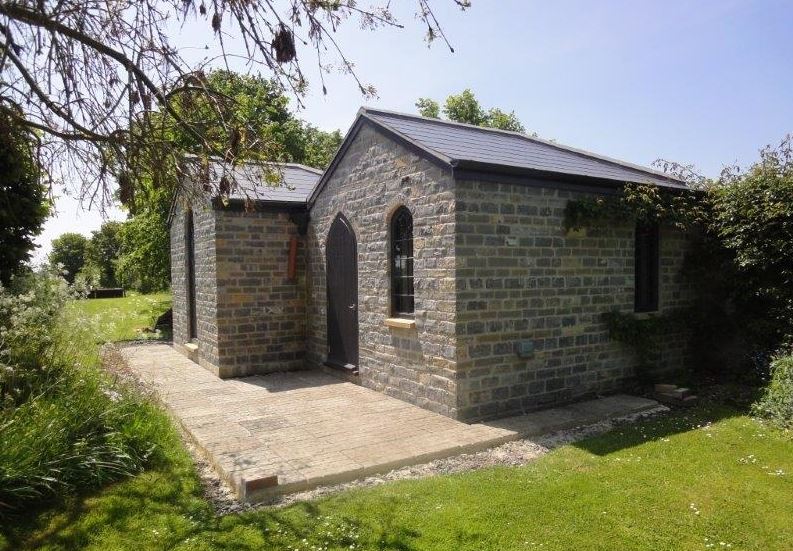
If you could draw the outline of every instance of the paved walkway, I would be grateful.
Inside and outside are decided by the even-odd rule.
[[[161,401],[181,423],[201,451],[242,500],[254,501],[274,493],[287,493],[356,479],[366,475],[463,453],[486,449],[527,434],[537,434],[593,422],[604,418],[631,413],[658,405],[654,401],[624,396],[613,397],[484,424],[468,425],[317,371],[304,371],[222,380],[181,355],[167,344],[124,347],[122,351],[130,368],[155,389]]]

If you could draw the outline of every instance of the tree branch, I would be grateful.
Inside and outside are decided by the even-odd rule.
[[[23,8],[18,5],[4,2],[0,4],[0,14],[16,20],[21,21],[33,26],[43,28],[53,33],[58,33],[87,46],[121,64],[128,72],[133,73],[142,84],[158,99],[158,103],[166,109],[170,115],[190,133],[202,142],[206,143],[200,133],[184,122],[180,115],[174,110],[165,94],[157,87],[144,71],[137,66],[130,58],[118,51],[77,30],[62,24],[49,18],[42,14]]]

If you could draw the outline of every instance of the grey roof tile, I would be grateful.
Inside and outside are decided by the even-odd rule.
[[[621,182],[646,183],[665,187],[686,188],[685,183],[654,170],[513,132],[504,131],[398,113],[367,108],[362,108],[361,115],[376,123],[400,135],[421,148],[453,166],[472,167],[477,164],[514,169]]]
[[[280,173],[281,184],[276,186],[268,183],[266,177],[266,167],[258,163],[248,162],[235,166],[232,173],[232,188],[228,198],[235,199],[249,199],[267,202],[289,203],[304,204],[322,175],[322,171],[299,164],[287,163],[273,163],[269,165],[275,173]],[[213,163],[210,168],[212,180],[218,181],[223,174],[223,165],[219,163]]]

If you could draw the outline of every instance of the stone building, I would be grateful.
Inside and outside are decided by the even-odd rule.
[[[637,228],[632,221],[573,232],[564,229],[564,209],[570,199],[618,193],[626,181],[684,190],[684,183],[648,169],[514,133],[365,108],[360,110],[337,155],[323,174],[291,164],[283,168],[285,187],[271,189],[253,175],[236,175],[241,187],[259,192],[246,210],[235,194],[224,204],[216,199],[176,200],[171,224],[174,345],[222,377],[306,368],[324,368],[361,384],[453,418],[472,420],[496,417],[619,390],[634,378],[637,359],[630,349],[610,339],[602,315],[613,310],[651,315],[683,307],[691,297],[679,274],[689,237],[670,227]],[[657,364],[672,370],[685,356],[685,335],[670,335]]]

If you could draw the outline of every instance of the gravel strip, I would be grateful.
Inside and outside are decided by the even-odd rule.
[[[218,516],[263,508],[287,506],[294,503],[313,500],[351,489],[373,487],[393,481],[417,479],[476,470],[496,466],[519,466],[524,465],[558,447],[607,432],[617,427],[668,412],[670,408],[659,406],[652,409],[625,416],[602,421],[594,424],[555,432],[530,439],[519,439],[484,451],[435,460],[427,463],[397,469],[381,475],[374,475],[342,484],[322,486],[309,490],[290,494],[273,496],[270,500],[254,504],[240,502],[232,491],[219,477],[216,472],[197,450],[190,438],[184,430],[180,430],[183,442],[192,457],[203,486],[205,498],[211,502]],[[104,367],[120,381],[135,388],[145,396],[157,401],[156,393],[128,368],[116,345],[107,345],[101,350]]]
[[[609,431],[618,426],[631,423],[667,412],[669,408],[662,406],[631,415],[603,421],[594,424],[556,432],[531,439],[520,439],[480,452],[455,456],[437,460],[427,463],[398,469],[382,475],[376,475],[337,485],[319,487],[307,491],[284,495],[274,496],[271,501],[243,506],[245,510],[266,507],[283,507],[297,502],[308,501],[354,488],[364,488],[378,486],[391,481],[418,479],[434,476],[465,472],[496,466],[519,466],[524,465],[560,446]]]

